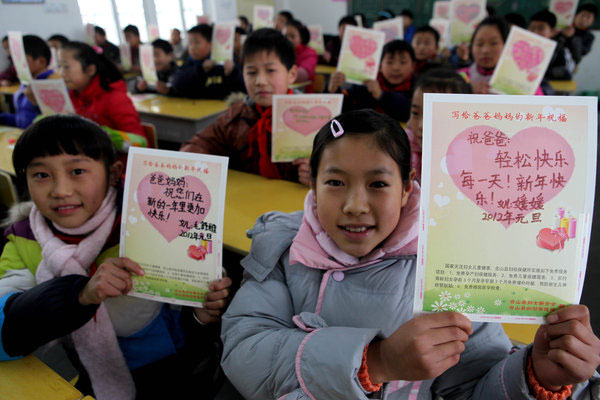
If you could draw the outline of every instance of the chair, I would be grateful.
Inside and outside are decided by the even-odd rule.
[[[18,202],[17,194],[14,186],[12,182],[11,175],[7,172],[0,170],[0,204],[4,205],[7,209]]]
[[[148,139],[148,148],[158,148],[158,141],[157,136],[156,129],[154,125],[150,123],[142,122],[142,126],[144,129],[145,134]]]
[[[314,93],[321,93],[324,91],[325,87],[325,76],[321,74],[315,74],[313,80],[313,87]]]

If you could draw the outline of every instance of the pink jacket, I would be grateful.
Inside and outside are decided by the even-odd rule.
[[[296,63],[298,70],[298,75],[297,82],[313,81],[313,80],[318,59],[318,55],[315,50],[307,46],[301,44],[295,47]],[[307,86],[306,92],[312,92],[312,84],[309,89]]]

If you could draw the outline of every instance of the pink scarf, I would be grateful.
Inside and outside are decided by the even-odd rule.
[[[55,228],[68,235],[89,235],[77,245],[67,244],[55,236],[40,211],[34,205],[29,216],[32,230],[37,241],[42,248],[42,260],[37,268],[36,279],[38,284],[56,277],[75,274],[89,277],[89,267],[98,256],[111,233],[117,212],[116,200],[116,190],[111,186],[98,211],[79,228],[67,229],[54,224]],[[77,352],[82,363],[89,375],[96,398],[100,400],[126,400],[135,398],[135,386],[118,343],[113,326],[104,303],[102,303],[96,312],[96,317],[71,334]]]
[[[416,254],[418,238],[418,224],[420,201],[420,186],[415,180],[412,192],[405,207],[402,208],[400,219],[395,229],[382,244],[363,257],[357,258],[346,253],[338,247],[336,243],[330,238],[320,223],[317,214],[317,207],[312,190],[308,192],[305,199],[303,219],[299,230],[292,243],[290,250],[290,264],[301,263],[309,267],[328,270],[353,268],[371,264],[383,259],[403,255],[409,255]]]

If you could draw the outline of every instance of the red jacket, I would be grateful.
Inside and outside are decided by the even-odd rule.
[[[110,91],[105,91],[100,85],[100,79],[96,75],[82,92],[69,91],[76,113],[101,125],[105,125],[110,128],[140,135],[146,137],[144,130],[141,124],[140,118],[131,100],[127,94],[127,88],[123,79],[110,84]]]

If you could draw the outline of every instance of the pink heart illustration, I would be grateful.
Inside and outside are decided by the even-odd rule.
[[[201,246],[190,245],[187,252],[188,256],[189,257],[196,260],[204,260],[205,256],[207,253],[207,251],[205,247]]]
[[[520,70],[528,70],[540,64],[544,57],[544,52],[542,48],[535,46],[531,46],[527,41],[521,40],[514,43],[512,55],[517,65]]]
[[[316,42],[317,41],[318,41],[320,37],[320,33],[319,29],[311,29],[310,32],[311,36],[311,40]]]
[[[210,24],[210,18],[207,16],[197,16],[197,23],[200,24]]]
[[[456,10],[456,17],[460,20],[466,24],[473,20],[479,15],[480,11],[480,6],[477,4],[472,4],[470,5],[460,5]]]
[[[20,41],[14,38],[11,38],[11,49],[12,47],[11,57],[13,57],[20,62],[22,59],[23,54],[22,53],[22,47]]]
[[[377,44],[375,40],[368,38],[363,38],[359,35],[353,35],[350,40],[350,49],[353,54],[358,58],[363,59],[369,56],[375,52],[377,48]]]
[[[260,19],[265,20],[269,20],[270,18],[270,11],[266,9],[259,9],[257,13],[257,15]]]
[[[309,110],[302,106],[294,106],[287,109],[283,114],[283,120],[285,125],[304,136],[316,133],[321,127],[332,118],[331,111],[325,106],[320,105],[313,107]]]
[[[42,89],[39,91],[39,95],[43,103],[55,112],[60,113],[63,109],[66,102],[61,91],[54,89]]]
[[[384,32],[385,36],[385,41],[386,43],[393,40],[397,38],[398,34],[398,28],[394,26],[390,26],[386,27],[380,28],[377,30]]]
[[[449,9],[448,5],[445,4],[443,5],[438,6],[439,15],[444,18],[448,16],[448,13]]]
[[[560,135],[551,129],[540,127],[533,127],[522,130],[509,138],[502,131],[490,126],[480,125],[465,129],[450,143],[446,155],[446,163],[448,171],[458,189],[484,211],[493,216],[504,216],[511,212],[511,220],[495,219],[506,228],[519,221],[515,219],[519,213],[524,217],[533,212],[542,212],[543,205],[560,193],[572,176],[575,164],[574,152],[568,142]]]
[[[154,57],[148,52],[143,52],[142,55],[142,60],[143,64],[149,67],[151,67],[153,59],[152,61],[152,57]]]
[[[573,2],[569,1],[561,1],[554,4],[554,10],[560,14],[564,14],[570,11],[574,4]]]
[[[138,204],[145,217],[160,234],[169,242],[186,232],[204,220],[211,207],[211,196],[208,187],[197,177],[189,175],[178,178],[171,178],[163,172],[157,171],[148,174],[139,183],[136,191]],[[181,220],[186,220],[186,224],[182,227]]]
[[[217,29],[216,36],[217,41],[223,45],[227,42],[231,35],[231,29],[221,28]]]

